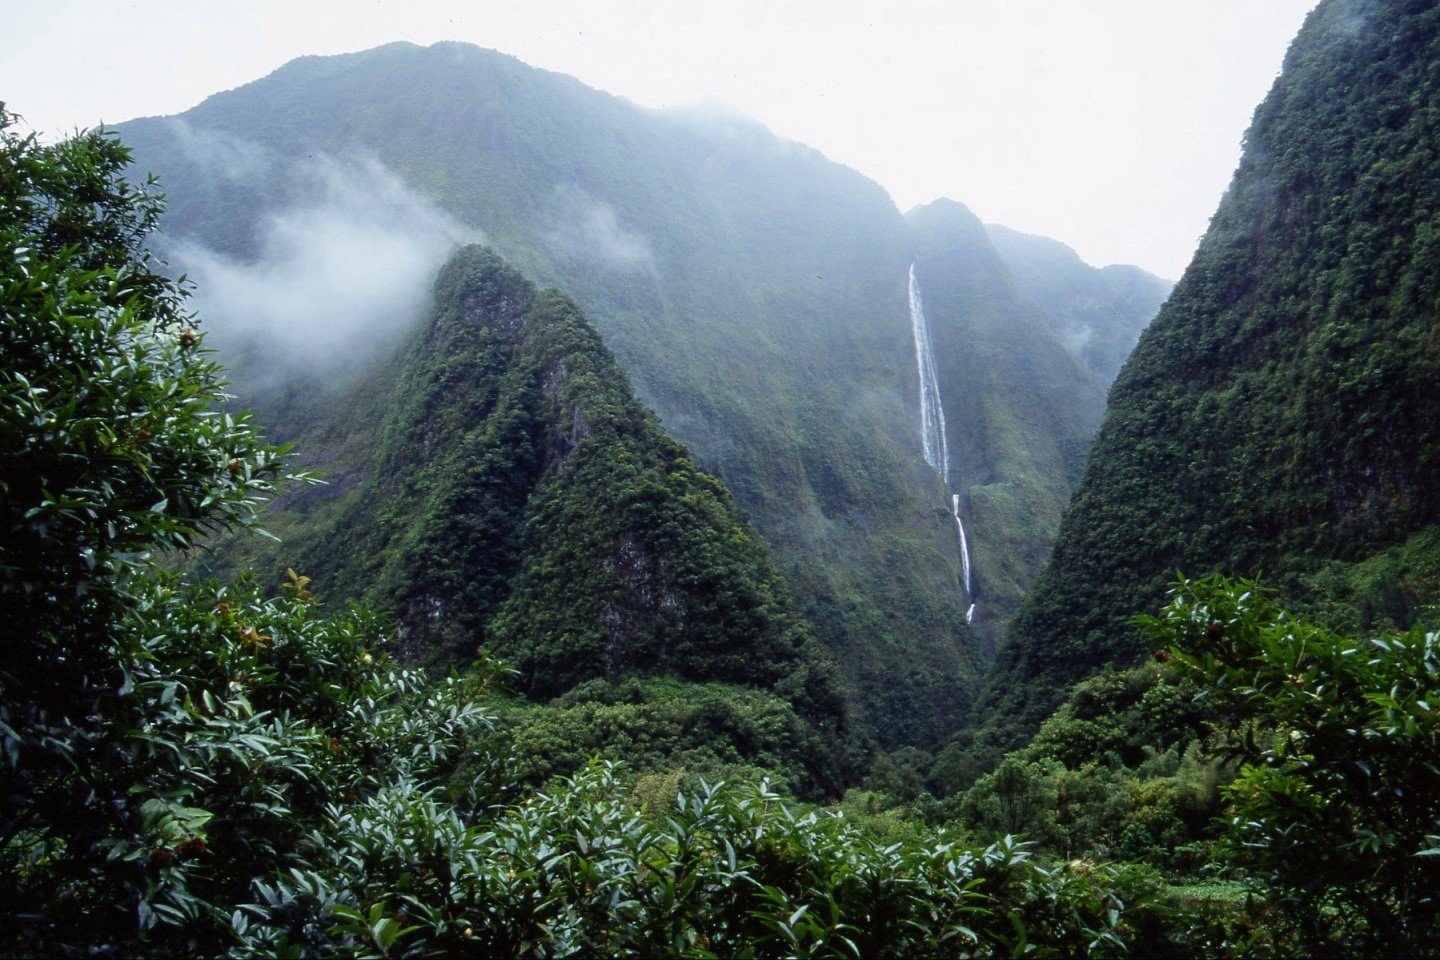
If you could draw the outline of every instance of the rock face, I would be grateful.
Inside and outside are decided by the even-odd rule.
[[[1128,618],[1156,609],[1174,572],[1263,575],[1294,603],[1324,610],[1335,597],[1321,588],[1386,549],[1400,549],[1440,519],[1440,355],[1436,306],[1440,299],[1440,13],[1434,4],[1381,0],[1326,0],[1312,13],[1288,54],[1282,75],[1253,118],[1242,161],[1191,266],[1113,384],[1108,411],[1047,570],[1021,612],[978,715],[1015,735],[1034,726],[1074,681],[1108,662],[1130,663],[1147,652]],[[1419,568],[1409,570],[1406,588],[1424,592],[1435,584],[1413,583]]]

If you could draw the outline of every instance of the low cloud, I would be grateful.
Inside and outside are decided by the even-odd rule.
[[[241,260],[183,240],[165,252],[196,283],[193,304],[223,358],[247,387],[266,389],[297,378],[334,382],[398,346],[428,306],[435,271],[458,244],[483,239],[412,190],[378,161],[343,161],[323,156],[287,168],[297,187],[291,194],[302,198],[263,219],[257,229],[255,257]],[[191,141],[210,149],[224,148],[217,166],[261,162],[259,157],[228,143]]]
[[[650,246],[642,235],[624,226],[613,207],[577,188],[563,188],[556,191],[551,202],[551,219],[554,226],[545,235],[545,242],[553,252],[567,258],[590,262],[609,270],[625,271],[653,265],[653,254]]]
[[[189,159],[195,162],[211,176],[241,183],[249,183],[262,176],[270,176],[278,165],[278,159],[262,146],[230,134],[195,125],[180,116],[167,121],[178,148]]]

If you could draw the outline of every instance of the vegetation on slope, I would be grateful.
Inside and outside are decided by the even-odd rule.
[[[1062,344],[1034,304],[1028,301],[992,246],[980,221],[958,203],[942,199],[907,214],[915,248],[915,267],[931,332],[949,438],[951,490],[960,495],[974,562],[977,616],[993,628],[1008,618],[1046,558],[1104,406],[1103,387]]]
[[[1337,569],[1398,545],[1437,521],[1440,462],[1433,429],[1440,420],[1440,365],[1433,334],[1440,277],[1433,268],[1440,229],[1440,13],[1427,3],[1346,1],[1317,6],[1288,54],[1283,74],[1255,115],[1240,166],[1190,268],[1114,384],[1110,407],[1047,570],[1021,612],[977,715],[1006,743],[1034,728],[1073,682],[1109,662],[1132,663],[1145,649],[1128,618],[1157,604],[1174,570],[1263,572],[1294,601],[1315,609],[1330,603],[1319,590],[1345,576]]]
[[[784,753],[774,768],[799,773],[804,787],[834,786],[846,709],[833,662],[795,611],[787,586],[719,481],[700,470],[633,397],[625,375],[571,300],[554,291],[540,291],[486,248],[471,246],[458,250],[436,278],[435,308],[396,372],[389,395],[369,384],[356,402],[374,403],[372,458],[337,498],[322,489],[291,494],[266,515],[286,544],[223,544],[220,555],[248,549],[250,559],[277,570],[286,563],[328,572],[350,596],[396,612],[401,651],[410,659],[438,666],[467,665],[481,649],[514,665],[517,690],[542,701],[565,693],[572,704],[613,698],[616,685],[630,678],[669,678],[714,684],[709,697],[670,697],[672,714],[755,760],[762,747]],[[707,709],[738,721],[753,712],[753,697],[740,688],[769,691],[776,730],[758,739],[704,719]],[[735,687],[728,700],[715,694],[723,683]]]
[[[1085,264],[1069,246],[1045,237],[1024,234],[999,225],[986,224],[987,237],[1023,292],[1039,307],[1062,343],[1108,388],[1133,349],[1139,337],[1168,296],[1174,285],[1133,266],[1111,265],[1097,270]]]
[[[949,796],[942,808],[980,835],[1012,833],[1025,836],[1066,858],[1143,862],[1174,878],[1213,877],[1226,872],[1215,851],[1213,822],[1222,812],[1220,789],[1234,776],[1234,766],[1225,759],[1229,724],[1235,716],[1195,697],[1198,689],[1185,674],[1150,663],[1127,671],[1106,673],[1080,683],[1028,744],[999,758],[960,739],[940,753],[927,782],[939,796]]]
[[[456,219],[485,233],[486,241],[525,274],[574,296],[628,373],[641,399],[731,492],[769,544],[805,615],[843,670],[855,717],[886,742],[940,743],[963,715],[979,664],[956,589],[958,566],[939,484],[920,458],[914,411],[914,364],[906,301],[906,225],[880,186],[743,118],[692,111],[648,111],[505,56],[460,44],[393,45],[358,54],[298,60],[259,82],[211,98],[179,119],[136,121],[122,128],[144,165],[164,176],[171,202],[165,230],[242,258],[260,254],[257,238],[267,215],[305,201],[319,157],[371,156]],[[287,398],[286,408],[252,388],[251,371],[236,369],[238,388],[277,436],[306,442],[337,415],[325,389]]]

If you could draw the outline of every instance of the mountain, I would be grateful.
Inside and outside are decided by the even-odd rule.
[[[1128,619],[1156,609],[1177,569],[1192,577],[1211,571],[1261,576],[1296,606],[1348,627],[1412,621],[1420,604],[1440,595],[1440,440],[1440,358],[1436,306],[1440,297],[1440,13],[1433,4],[1380,0],[1325,0],[1310,15],[1286,57],[1282,74],[1254,116],[1239,167],[1190,267],[1114,382],[1107,413],[1055,547],[1053,559],[1020,612],[977,713],[1005,743],[1032,729],[1076,680],[1111,662],[1132,663],[1147,652]]]
[[[845,727],[845,709],[835,665],[797,613],[786,582],[718,479],[700,470],[634,397],[626,376],[572,300],[555,290],[540,290],[488,249],[471,244],[454,252],[435,280],[433,309],[398,362],[336,397],[370,442],[348,442],[347,464],[330,485],[302,488],[278,500],[266,516],[286,540],[221,545],[220,556],[244,546],[243,559],[263,569],[291,562],[339,592],[395,611],[398,653],[415,663],[469,663],[479,647],[514,666],[514,689],[540,701],[567,694],[576,703],[603,698],[629,678],[661,678],[770,691],[813,728],[809,740],[832,739]],[[817,747],[800,765],[822,766]]]
[[[1008,268],[981,222],[963,205],[945,199],[916,209],[907,215],[916,254],[914,266],[916,287],[929,326],[945,427],[945,472],[965,527],[973,565],[971,596],[986,633],[1014,609],[1047,557],[1064,508],[1083,467],[1085,453],[1104,412],[1104,385],[1058,339],[1044,314]]]
[[[577,300],[628,374],[642,402],[730,489],[770,545],[802,608],[844,670],[861,719],[891,742],[932,742],[959,723],[980,665],[956,587],[959,563],[939,481],[920,459],[913,419],[914,369],[905,286],[909,257],[905,223],[880,187],[810,150],[774,137],[751,122],[712,113],[649,111],[505,56],[461,44],[393,45],[358,54],[296,60],[265,79],[208,100],[179,119],[136,121],[121,128],[142,166],[162,175],[170,203],[166,231],[243,262],[262,260],[268,217],[315,202],[312,170],[330,159],[373,159],[541,284],[560,287]],[[241,393],[281,435],[325,413],[305,408],[308,389],[288,391],[283,404],[246,385],[274,364],[266,359],[247,367],[232,360]]]
[[[1168,296],[1174,285],[1135,266],[1112,265],[1097,269],[1083,262],[1074,250],[1054,239],[1021,233],[996,224],[986,224],[987,236],[1004,264],[1026,295],[1039,306],[1062,343],[1108,388],[1144,330]]]
[[[447,42],[424,48],[398,43],[357,54],[296,60],[258,82],[210,98],[180,117],[135,120],[120,128],[142,168],[160,174],[168,194],[168,256],[200,281],[201,307],[242,396],[279,437],[319,439],[305,446],[323,470],[349,470],[356,440],[379,429],[337,398],[335,383],[357,379],[374,385],[423,307],[424,283],[371,289],[408,265],[414,278],[427,274],[454,241],[480,238],[527,276],[574,297],[627,374],[640,401],[726,485],[768,545],[800,608],[841,668],[855,721],[888,746],[940,744],[963,720],[984,661],[981,640],[965,621],[969,603],[949,491],[923,457],[917,405],[919,386],[908,294],[909,268],[918,253],[910,227],[878,184],[744,118],[711,110],[650,111],[494,52]],[[1025,529],[976,546],[976,573],[997,605],[1009,601],[1038,568],[1044,528]],[[1066,404],[1069,374],[1054,383],[1042,378],[1012,387]],[[1069,477],[1034,480],[1063,498]],[[1014,439],[1048,448],[1058,441],[1026,433]]]

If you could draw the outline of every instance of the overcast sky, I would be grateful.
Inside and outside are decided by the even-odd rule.
[[[1253,111],[1278,72],[1286,47],[1316,0],[705,0],[696,3],[638,0],[414,0],[403,4],[356,0],[144,0],[0,0],[0,97],[44,133],[185,110],[209,94],[254,80],[296,56],[356,51],[396,39],[472,41],[650,106],[719,100],[755,117],[779,134],[809,144],[885,185],[902,210],[944,195],[969,205],[982,219],[1062,239],[1092,263],[1132,262],[1174,280],[1182,273],[1238,160],[1240,139]]]

